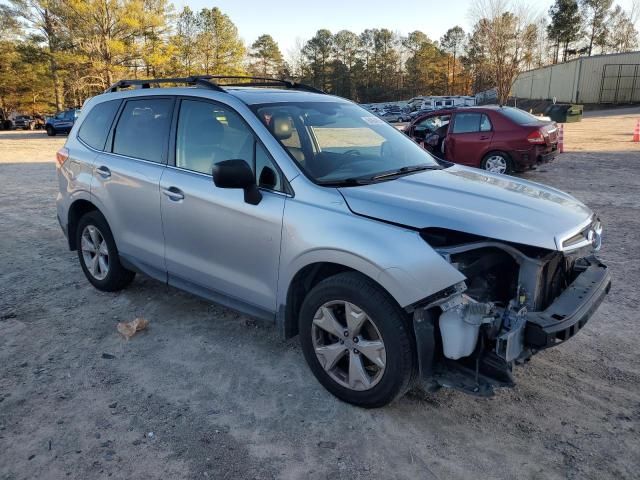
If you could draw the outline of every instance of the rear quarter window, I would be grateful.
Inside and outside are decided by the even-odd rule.
[[[103,150],[112,122],[120,104],[120,100],[112,100],[95,105],[89,112],[83,122],[77,135],[84,143],[97,150]]]

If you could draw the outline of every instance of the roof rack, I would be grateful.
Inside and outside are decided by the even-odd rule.
[[[152,88],[152,85],[159,85],[165,83],[182,83],[221,92],[227,91],[222,87],[284,87],[288,89],[294,89],[316,93],[324,94],[324,91],[308,85],[296,82],[290,79],[280,79],[264,77],[242,76],[204,75],[172,78],[144,79],[133,79],[121,80],[113,84],[106,89],[104,93],[115,92],[121,89],[132,87],[145,89]],[[215,82],[217,80],[245,80],[233,83],[227,83],[220,85]]]

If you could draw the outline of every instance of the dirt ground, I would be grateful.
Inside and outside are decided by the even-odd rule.
[[[129,289],[117,294],[100,293],[84,279],[75,253],[68,250],[56,220],[54,200],[57,189],[53,156],[65,139],[38,132],[0,132],[0,468],[0,479],[197,479],[372,479],[638,479],[640,468],[640,323],[637,316],[640,279],[640,144],[631,144],[632,129],[640,109],[589,114],[582,123],[565,125],[568,154],[524,177],[569,191],[597,211],[606,227],[602,257],[611,268],[614,283],[609,297],[584,329],[567,343],[537,355],[527,367],[515,370],[518,385],[485,400],[446,390],[428,395],[416,392],[383,409],[367,411],[342,403],[326,392],[307,370],[297,339],[280,341],[275,329],[139,275]],[[150,320],[150,328],[126,342],[116,334],[116,322],[132,320],[139,315]]]

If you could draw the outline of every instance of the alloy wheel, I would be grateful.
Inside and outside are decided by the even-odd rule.
[[[87,225],[84,229],[81,236],[81,245],[82,257],[85,265],[90,274],[97,280],[102,280],[108,275],[109,269],[109,254],[106,240],[98,228],[93,225]]]
[[[495,173],[499,173],[504,174],[507,170],[507,160],[503,156],[499,155],[493,155],[488,157],[485,163],[485,170]]]
[[[353,303],[342,301],[331,301],[322,305],[315,313],[311,331],[314,351],[321,366],[334,381],[348,389],[360,391],[367,390],[375,386],[383,376],[386,365],[386,350],[381,334],[373,321],[363,310]]]

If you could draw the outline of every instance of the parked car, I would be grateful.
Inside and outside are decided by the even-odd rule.
[[[18,129],[29,130],[34,130],[38,124],[37,120],[33,117],[28,115],[20,115],[15,117],[14,122],[14,128]]]
[[[434,111],[433,108],[427,107],[414,111],[413,111],[409,114],[409,118],[408,121],[411,121],[419,116],[422,116],[426,114]]]
[[[411,116],[412,112],[410,107],[408,105],[406,106],[401,108],[399,119],[400,122],[406,122],[411,120]]]
[[[420,142],[426,141],[426,146],[449,161],[478,168],[497,173],[510,173],[516,171],[522,171],[553,160],[557,153],[557,128],[555,123],[544,121],[522,110],[510,107],[486,106],[482,107],[469,107],[440,110],[416,117],[405,130],[408,135]],[[441,128],[445,119],[448,126],[445,130]]]
[[[2,111],[0,111],[0,130],[11,130],[13,127],[13,123],[10,119],[6,117]]]
[[[219,85],[210,82],[211,77],[189,77],[178,81],[199,87],[150,88],[165,80],[123,80],[85,103],[82,114],[57,156],[58,193],[56,202],[59,223],[89,282],[101,291],[123,290],[138,272],[250,315],[274,321],[285,339],[299,334],[305,359],[319,382],[340,399],[364,407],[382,407],[416,385],[431,391],[448,386],[478,395],[491,395],[494,387],[513,386],[512,368],[540,351],[568,340],[584,326],[611,287],[609,271],[593,253],[600,248],[602,227],[597,215],[571,195],[536,183],[438,161],[397,129],[351,102],[290,81],[280,81],[288,91],[251,87],[259,84]],[[122,90],[136,84],[147,88]],[[245,355],[260,355],[248,347]]]
[[[386,105],[380,113],[379,116],[388,122],[393,123],[400,121],[400,118],[402,114],[401,108],[396,105]]]
[[[45,128],[48,136],[53,136],[62,133],[64,134],[69,133],[79,115],[80,111],[79,109],[70,109],[58,113],[52,117],[48,117],[46,121]]]

